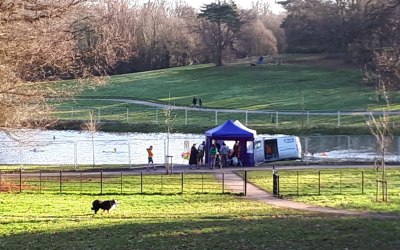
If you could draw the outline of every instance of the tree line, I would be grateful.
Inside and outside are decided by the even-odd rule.
[[[368,80],[389,86],[399,85],[399,0],[288,0],[279,2],[287,11],[283,14],[274,14],[268,1],[255,0],[250,9],[241,9],[232,1],[217,0],[197,10],[190,6],[183,0],[155,0],[151,1],[129,0],[53,0],[42,1],[20,0],[2,0],[0,4],[0,108],[0,128],[39,126],[48,123],[47,111],[52,108],[46,102],[47,97],[62,97],[71,96],[84,88],[103,84],[105,75],[127,73],[201,63],[214,62],[218,67],[226,60],[256,56],[289,53],[345,53],[347,61],[367,64]],[[77,79],[76,84],[63,84],[56,80]]]

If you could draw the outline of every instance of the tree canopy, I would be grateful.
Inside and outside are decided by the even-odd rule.
[[[219,2],[205,5],[203,7],[198,15],[198,18],[202,19],[198,29],[198,31],[202,38],[205,44],[213,54],[214,59],[216,66],[222,66],[222,61],[223,51],[227,48],[235,43],[239,33],[242,22],[240,18],[236,4],[232,1],[228,3],[227,1],[222,2],[218,1]]]

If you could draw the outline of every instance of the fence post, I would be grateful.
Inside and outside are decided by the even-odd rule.
[[[101,112],[99,107],[98,110],[98,122],[101,122]]]
[[[164,192],[163,191],[163,175],[159,175],[161,176],[161,192],[160,193]]]
[[[129,108],[127,108],[126,117],[126,123],[129,123]]]
[[[280,112],[276,111],[276,117],[275,122],[275,126],[278,127],[279,121],[279,113]]]
[[[131,155],[131,147],[129,141],[128,142],[128,157],[129,159],[128,160],[129,168],[132,168]]]
[[[318,171],[318,195],[320,195],[321,189],[321,171]]]
[[[295,171],[297,172],[297,196],[299,196],[299,171]]]
[[[247,194],[247,169],[244,173],[244,196],[248,195]]]
[[[60,170],[60,179],[59,177],[60,187],[59,186],[60,189],[60,193],[62,193],[62,170]]]
[[[219,124],[218,123],[218,110],[215,110],[215,125]]]
[[[159,120],[158,122],[158,107],[156,110],[156,122],[158,125]]]
[[[42,170],[39,170],[39,192],[41,195],[42,183]],[[1,187],[0,190],[1,192]]]
[[[1,194],[2,187],[1,182],[2,184],[1,180],[2,178],[2,174],[0,170],[0,192]]]
[[[183,195],[184,191],[184,174],[182,171],[181,176],[181,192]]]
[[[22,190],[22,168],[20,168],[19,179],[19,191],[21,194]]]
[[[309,121],[310,113],[311,112],[307,111],[307,119],[306,126],[309,127]]]
[[[245,124],[247,127],[248,123],[248,110],[246,110],[245,113]]]
[[[188,111],[189,110],[185,109],[185,125],[187,125],[187,124],[188,118],[187,120],[188,116]]]
[[[143,171],[140,172],[141,184],[141,194],[143,194]]]
[[[82,169],[80,172],[80,189],[81,195],[83,191],[82,184]]]
[[[340,174],[339,179],[339,194],[342,194],[342,171],[339,171],[339,176]]]
[[[77,142],[75,139],[74,144],[74,168],[76,171],[77,167]]]
[[[202,172],[202,193],[204,193],[204,172]]]
[[[74,117],[74,109],[75,108],[71,107],[71,121],[73,121]]]
[[[100,194],[103,194],[103,170],[101,170],[100,173]]]
[[[337,127],[340,127],[341,123],[340,117],[341,119],[340,115],[340,111],[338,111],[337,114]]]
[[[222,173],[222,194],[226,193],[224,191],[224,186],[225,178],[224,173]]]
[[[121,193],[120,191],[121,195],[123,193],[122,189],[123,191],[123,174],[121,170],[120,180],[121,186],[120,185]]]
[[[362,177],[361,184],[362,194],[364,194],[364,171],[362,171]]]

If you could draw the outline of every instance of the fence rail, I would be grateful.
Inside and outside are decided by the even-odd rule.
[[[297,196],[342,195],[376,195],[377,181],[381,176],[381,172],[377,172],[373,170],[287,170],[278,171],[279,179],[279,194],[285,196]],[[249,181],[257,184],[261,186],[271,193],[273,192],[273,177],[270,173],[263,175],[261,171],[250,171]],[[389,196],[399,196],[400,192],[400,171],[395,169],[391,169],[387,171],[387,188]]]
[[[193,173],[184,173],[184,172],[167,175],[159,173],[135,172],[127,172],[119,171],[107,172],[103,171],[91,172],[75,171],[77,172],[49,171],[28,171],[20,170],[15,172],[0,172],[0,192],[19,193],[58,193],[67,194],[71,193],[86,194],[162,194],[203,193],[244,193],[245,182],[241,185],[232,189],[225,186],[225,182],[229,182],[229,177],[222,173],[207,172]]]
[[[246,125],[264,125],[268,124],[277,127],[289,124],[293,126],[311,127],[316,125],[321,126],[321,125],[338,127],[345,126],[358,126],[362,124],[366,127],[366,119],[372,115],[376,116],[384,113],[395,118],[400,116],[400,110],[388,111],[369,111],[365,110],[359,111],[321,110],[247,110],[195,108],[187,107],[159,105],[157,107],[129,104],[123,103],[119,100],[120,104],[101,107],[79,106],[60,106],[54,111],[54,115],[62,120],[71,121],[76,121],[89,120],[89,111],[92,111],[97,122],[119,122],[131,124],[142,123],[164,123],[164,111],[167,107],[172,110],[172,114],[175,118],[175,125],[192,125],[196,124],[209,125],[216,125],[228,119],[234,119],[241,120]],[[103,100],[115,103],[119,99],[107,99]]]

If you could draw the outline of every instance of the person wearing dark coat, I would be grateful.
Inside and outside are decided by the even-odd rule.
[[[189,161],[189,165],[190,169],[191,169],[193,165],[197,167],[198,169],[197,161],[198,155],[198,151],[196,147],[196,144],[193,144],[192,148],[191,146],[191,151]]]

